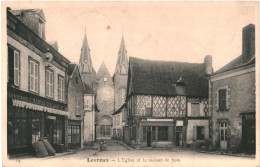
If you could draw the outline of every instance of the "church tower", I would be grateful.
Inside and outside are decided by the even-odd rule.
[[[123,105],[125,101],[126,92],[127,84],[128,66],[128,64],[127,51],[125,46],[124,37],[122,36],[121,42],[118,54],[117,62],[115,70],[115,73],[113,77],[114,82],[115,100],[115,111]]]
[[[104,62],[103,62],[99,69],[98,73],[97,74],[97,85],[98,83],[97,90],[97,94],[96,101],[99,111],[97,114],[97,123],[96,130],[97,134],[96,135],[97,139],[111,139],[112,135],[112,125],[113,123],[112,114],[114,111],[114,84],[111,76]]]
[[[79,63],[79,69],[83,82],[87,84],[93,88],[94,89],[95,89],[96,75],[96,73],[93,67],[92,60],[91,61],[90,51],[87,39],[86,32],[85,33],[81,49],[81,51]]]

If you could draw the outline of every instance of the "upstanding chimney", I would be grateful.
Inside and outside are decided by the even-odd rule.
[[[244,62],[248,61],[253,57],[255,56],[255,26],[254,24],[250,24],[246,26],[245,26],[242,31],[242,50],[243,60]]]
[[[211,55],[207,55],[204,59],[205,70],[206,74],[210,75],[211,74],[213,73],[212,60],[212,56]]]

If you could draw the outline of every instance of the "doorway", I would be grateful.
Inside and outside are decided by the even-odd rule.
[[[151,131],[147,131],[147,147],[151,147]]]
[[[242,147],[244,151],[248,153],[255,154],[255,146],[256,148],[255,141],[255,114],[247,114],[242,116]]]
[[[46,121],[45,126],[46,124],[45,129],[45,136],[43,137],[47,137],[48,141],[52,144],[53,144],[53,132],[52,134],[53,130],[53,120],[51,119],[46,119]]]
[[[220,122],[220,146],[221,150],[227,150],[227,122]]]

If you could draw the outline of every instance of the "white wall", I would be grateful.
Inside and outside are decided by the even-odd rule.
[[[7,43],[11,45],[20,51],[20,89],[24,91],[28,92],[29,72],[28,71],[29,66],[28,63],[28,58],[29,56],[39,62],[39,86],[39,95],[43,97],[45,97],[45,67],[44,62],[42,57],[38,55],[34,52],[23,45],[9,36],[7,36]],[[58,74],[59,74],[64,77],[65,77],[65,72],[51,64],[51,67],[50,67],[54,72],[54,100],[57,101],[58,101]]]
[[[204,140],[208,140],[209,138],[209,121],[207,120],[190,120],[188,121],[187,134],[187,144],[191,144],[193,141],[193,127],[196,126],[204,126],[205,128]]]

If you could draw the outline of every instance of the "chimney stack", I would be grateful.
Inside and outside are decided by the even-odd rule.
[[[242,50],[243,60],[244,62],[248,61],[253,57],[255,56],[255,26],[254,24],[250,24],[246,26],[245,26],[242,31]]]
[[[211,74],[213,73],[212,60],[212,56],[211,55],[207,55],[204,59],[205,70],[206,74],[210,75]]]

